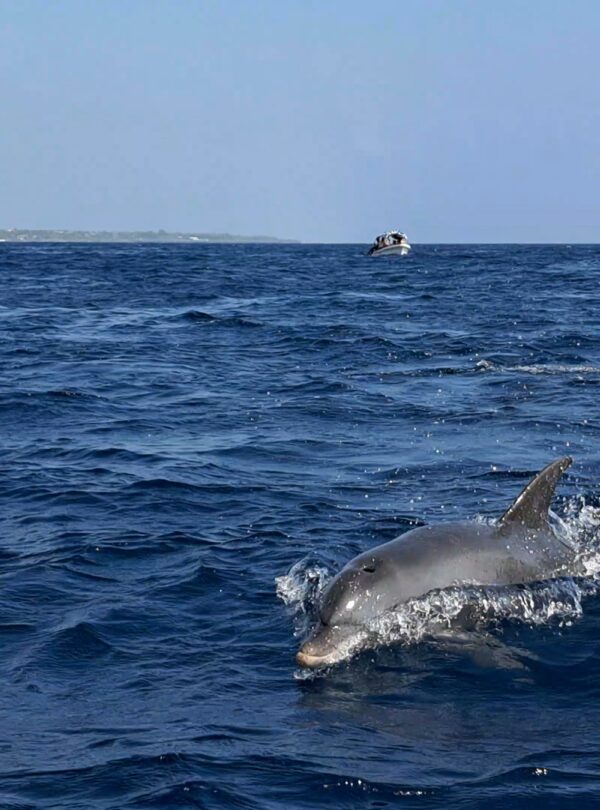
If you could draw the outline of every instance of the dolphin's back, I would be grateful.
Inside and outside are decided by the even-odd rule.
[[[544,530],[529,531],[519,528],[509,534],[492,525],[464,522],[417,528],[356,558],[350,565],[355,566],[368,565],[370,561],[393,574],[399,602],[428,592],[460,583],[469,583],[481,585],[512,584],[548,578],[565,562],[566,550],[551,533]]]

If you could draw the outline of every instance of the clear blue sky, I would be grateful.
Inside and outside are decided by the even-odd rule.
[[[285,236],[314,241],[367,241],[384,228],[397,226],[416,241],[600,241],[600,2],[594,0],[214,0],[3,0],[0,4],[0,227],[201,230]]]

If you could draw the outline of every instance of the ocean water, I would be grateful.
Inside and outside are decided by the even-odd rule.
[[[0,448],[0,808],[78,808],[566,808],[600,806],[600,553],[600,248],[595,246],[419,246],[405,259],[366,259],[364,246],[290,245],[0,245],[0,345],[2,442]],[[575,461],[559,486],[552,520],[582,550],[589,575],[513,589],[452,588],[406,608],[384,643],[316,676],[298,671],[293,656],[311,624],[320,588],[353,555],[422,523],[499,516],[537,469],[567,452]],[[467,603],[486,609],[473,632],[441,640],[428,633],[430,618],[447,618]]]

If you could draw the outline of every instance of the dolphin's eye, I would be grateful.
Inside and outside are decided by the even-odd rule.
[[[367,565],[365,565],[362,570],[368,573],[374,573],[375,571],[375,566],[371,564]]]

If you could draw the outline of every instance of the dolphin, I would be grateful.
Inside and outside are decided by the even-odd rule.
[[[539,581],[568,573],[575,559],[575,550],[553,533],[548,520],[548,512],[558,480],[572,462],[571,457],[563,457],[549,464],[529,483],[499,520],[493,524],[478,522],[459,522],[419,527],[355,557],[331,581],[320,599],[318,624],[296,655],[296,661],[301,667],[314,668],[335,664],[348,656],[352,638],[365,631],[374,619],[413,598],[420,597],[431,591],[463,584],[478,585],[509,585]]]

